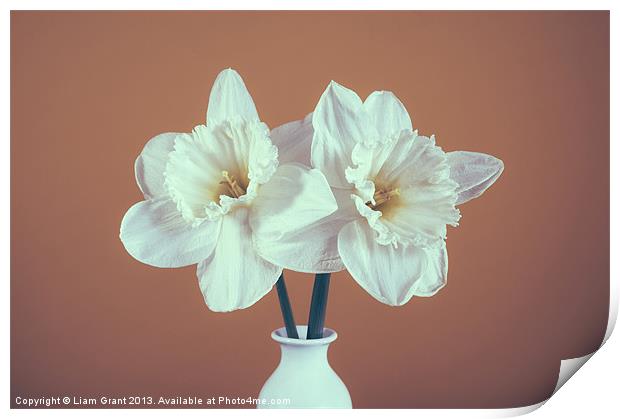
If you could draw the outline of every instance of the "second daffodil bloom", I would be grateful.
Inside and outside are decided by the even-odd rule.
[[[321,97],[314,112],[302,121],[292,122],[274,131],[274,142],[287,144],[296,160],[303,161],[304,149],[308,150],[312,166],[323,171],[339,203],[339,210],[313,227],[313,245],[306,247],[313,250],[314,262],[311,268],[297,258],[281,256],[280,262],[287,268],[307,271],[334,272],[346,268],[357,282],[377,300],[390,305],[402,305],[415,296],[432,296],[447,283],[448,260],[445,242],[448,225],[457,226],[461,214],[456,206],[480,195],[498,178],[503,169],[502,161],[486,154],[467,152],[444,152],[435,142],[435,138],[418,135],[404,106],[392,92],[373,92],[363,103],[356,93],[332,81]],[[299,237],[290,241],[289,249],[301,248],[303,241]]]
[[[124,216],[121,226],[120,237],[127,251],[136,259],[151,266],[172,268],[196,264],[200,287],[209,308],[215,311],[229,311],[250,306],[267,293],[277,281],[283,269],[259,255],[257,248],[265,248],[262,255],[268,255],[283,236],[302,230],[336,210],[337,205],[326,179],[320,171],[297,164],[279,164],[277,147],[271,142],[269,128],[260,121],[254,103],[241,78],[235,71],[229,69],[219,73],[211,92],[205,125],[199,125],[190,133],[167,133],[156,136],[146,144],[135,165],[136,180],[146,199],[131,207]]]

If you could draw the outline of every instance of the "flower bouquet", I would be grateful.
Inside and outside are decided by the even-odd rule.
[[[446,285],[448,266],[446,245],[447,225],[457,226],[461,215],[457,206],[481,195],[503,172],[503,161],[489,155],[462,151],[444,153],[433,138],[418,134],[405,107],[392,92],[375,91],[363,102],[355,92],[331,81],[311,114],[271,130],[260,120],[254,103],[239,74],[229,68],[218,75],[210,94],[205,125],[197,125],[191,133],[163,133],[148,141],[135,163],[136,181],[145,199],[132,206],[121,221],[120,238],[129,254],[141,262],[157,267],[172,268],[197,264],[198,282],[208,308],[224,312],[250,307],[276,286],[285,326],[271,333],[282,349],[282,361],[260,391],[258,407],[352,407],[348,390],[327,362],[327,346],[337,338],[336,332],[324,327],[330,274],[346,269],[361,287],[382,303],[399,307],[415,297],[430,297]],[[296,326],[282,273],[284,269],[316,274],[307,326]]]

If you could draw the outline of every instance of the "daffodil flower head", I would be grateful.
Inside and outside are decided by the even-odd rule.
[[[167,133],[156,136],[146,144],[135,165],[136,179],[145,199],[131,207],[125,215],[121,224],[120,238],[128,252],[139,261],[157,267],[178,267],[196,264],[200,288],[207,304],[213,311],[229,311],[248,307],[256,302],[272,288],[282,271],[282,266],[272,262],[283,238],[311,229],[314,223],[334,212],[337,206],[327,181],[320,171],[295,163],[279,164],[278,149],[272,142],[269,129],[259,118],[254,103],[241,78],[234,70],[228,69],[218,75],[211,92],[205,125],[196,126],[191,133]]]
[[[486,154],[467,152],[444,152],[436,143],[435,138],[418,135],[404,106],[393,93],[382,91],[375,91],[363,102],[355,92],[332,81],[322,95],[313,113],[302,121],[291,123],[274,134],[275,139],[285,132],[296,138],[296,156],[303,156],[302,147],[309,151],[311,165],[324,173],[338,202],[339,211],[318,222],[324,227],[314,229],[314,242],[323,247],[315,253],[319,259],[316,268],[323,268],[320,258],[331,261],[332,271],[347,269],[355,280],[377,300],[390,305],[402,305],[415,296],[432,296],[446,284],[448,265],[446,246],[447,226],[457,226],[461,215],[456,206],[480,195],[497,179],[503,170],[502,161]],[[282,265],[293,270],[297,268],[294,260],[286,260]]]

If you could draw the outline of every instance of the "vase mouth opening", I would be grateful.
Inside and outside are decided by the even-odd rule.
[[[271,333],[272,339],[279,343],[294,346],[315,346],[328,344],[337,339],[337,332],[332,329],[326,328],[323,329],[323,337],[319,339],[306,339],[308,329],[308,325],[298,325],[297,328],[299,339],[291,338],[288,337],[285,327],[278,328]]]

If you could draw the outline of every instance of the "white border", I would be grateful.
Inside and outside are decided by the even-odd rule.
[[[371,2],[348,0],[289,1],[266,0],[257,4],[247,0],[217,0],[211,1],[187,0],[180,2],[152,0],[147,3],[127,0],[91,1],[87,3],[73,0],[51,2],[38,0],[9,1],[3,2],[1,55],[8,59],[2,69],[6,92],[10,91],[10,10],[49,10],[52,5],[54,10],[202,10],[206,6],[213,10],[341,10],[346,9],[369,10],[532,10],[611,10],[611,74],[618,74],[618,57],[615,48],[618,44],[618,19],[613,1],[598,0],[557,2],[538,0],[509,1],[473,0],[466,2],[454,0],[427,2],[386,0]],[[580,418],[586,415],[593,417],[610,417],[609,413],[618,410],[615,378],[619,372],[620,346],[617,338],[611,338],[580,373],[580,378],[569,382],[549,401],[548,405],[532,414],[539,418],[559,417],[566,418]],[[152,417],[168,417],[172,415],[231,417],[239,415],[240,411],[212,409],[207,412],[203,409],[193,410],[174,409],[130,410],[19,410],[9,411],[10,416],[33,417],[42,415],[60,417],[106,417],[112,414],[123,417],[147,414]],[[3,239],[0,261],[6,282],[3,309],[4,319],[0,324],[2,336],[9,337],[10,315],[9,279],[10,275],[10,217],[10,154],[6,152],[1,156],[3,175],[0,186],[3,199],[1,232]],[[537,409],[542,404],[515,409],[495,409],[447,410],[433,409],[380,411],[381,415],[387,414],[404,417],[414,415],[419,418],[434,417],[503,417],[523,414]],[[610,319],[605,339],[609,338],[617,317],[618,307],[618,264],[616,259],[618,223],[611,217],[611,284]],[[1,349],[4,374],[0,382],[2,410],[10,410],[10,346],[7,338]],[[612,162],[618,163],[617,124],[611,119],[611,191],[617,190],[619,169]],[[592,354],[577,359],[562,361],[560,376],[570,377]],[[10,126],[10,96],[6,94],[2,114],[6,145],[5,150],[9,150]],[[617,113],[618,84],[611,78],[611,116]],[[376,415],[379,411],[338,411],[337,416]],[[290,417],[292,412],[250,411],[246,414]],[[335,412],[319,411],[295,411],[295,416],[312,417],[317,414],[331,416]],[[611,193],[611,214],[619,213],[618,196]]]

